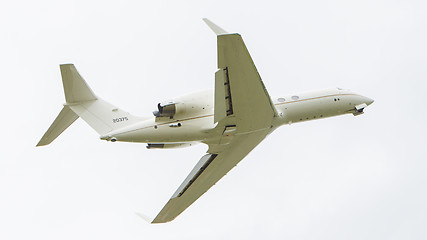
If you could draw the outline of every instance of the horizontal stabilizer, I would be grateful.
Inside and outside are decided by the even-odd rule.
[[[64,131],[77,119],[78,119],[78,115],[73,112],[68,106],[64,106],[62,110],[44,135],[36,146],[42,146],[50,144],[53,140],[54,140]]]

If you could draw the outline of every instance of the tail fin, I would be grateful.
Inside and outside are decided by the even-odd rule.
[[[60,66],[64,90],[66,102],[63,109],[39,142],[36,146],[41,146],[49,144],[55,139],[79,117],[80,117],[85,121],[96,131],[101,135],[104,135],[109,132],[135,123],[141,120],[141,118],[133,116],[126,112],[97,97],[90,88],[85,81],[80,75],[73,64],[65,64]]]
[[[80,75],[77,70],[73,64],[64,64],[60,66],[65,97],[67,104],[72,104],[84,102],[88,101],[97,100],[97,98],[85,81]]]

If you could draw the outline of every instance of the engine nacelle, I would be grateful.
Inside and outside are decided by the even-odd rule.
[[[157,108],[159,109],[158,110],[153,112],[153,115],[157,117],[165,117],[174,118],[172,117],[178,114],[184,114],[186,111],[185,104],[183,103],[178,103],[171,101],[170,101],[166,103],[158,103]]]
[[[166,149],[183,148],[193,146],[197,144],[196,142],[192,142],[190,143],[148,143],[146,147],[148,149]]]
[[[168,120],[168,118],[183,118],[203,115],[212,114],[213,110],[213,98],[212,91],[208,90],[209,91],[204,91],[190,94],[157,104],[157,109],[159,110],[153,112],[153,115],[157,117],[156,121]]]

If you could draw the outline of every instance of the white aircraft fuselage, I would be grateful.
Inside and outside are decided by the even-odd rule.
[[[203,91],[187,95],[167,102],[173,103],[187,110],[181,113],[177,113],[172,117],[153,117],[142,121],[100,137],[102,140],[132,142],[149,143],[148,148],[173,148],[191,146],[197,143],[215,141],[222,134],[215,131],[214,116],[214,100],[213,91]],[[277,97],[271,98],[278,114],[272,121],[271,131],[282,125],[314,120],[346,114],[352,114],[357,115],[362,113],[364,106],[361,110],[357,110],[356,106],[363,104],[370,105],[374,100],[351,91],[338,88],[330,88],[321,90],[305,92]]]

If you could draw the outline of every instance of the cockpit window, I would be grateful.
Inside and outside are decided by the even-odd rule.
[[[278,98],[277,100],[280,102],[285,102],[285,98]]]
[[[300,98],[297,96],[292,96],[291,98],[294,100],[298,100]]]

